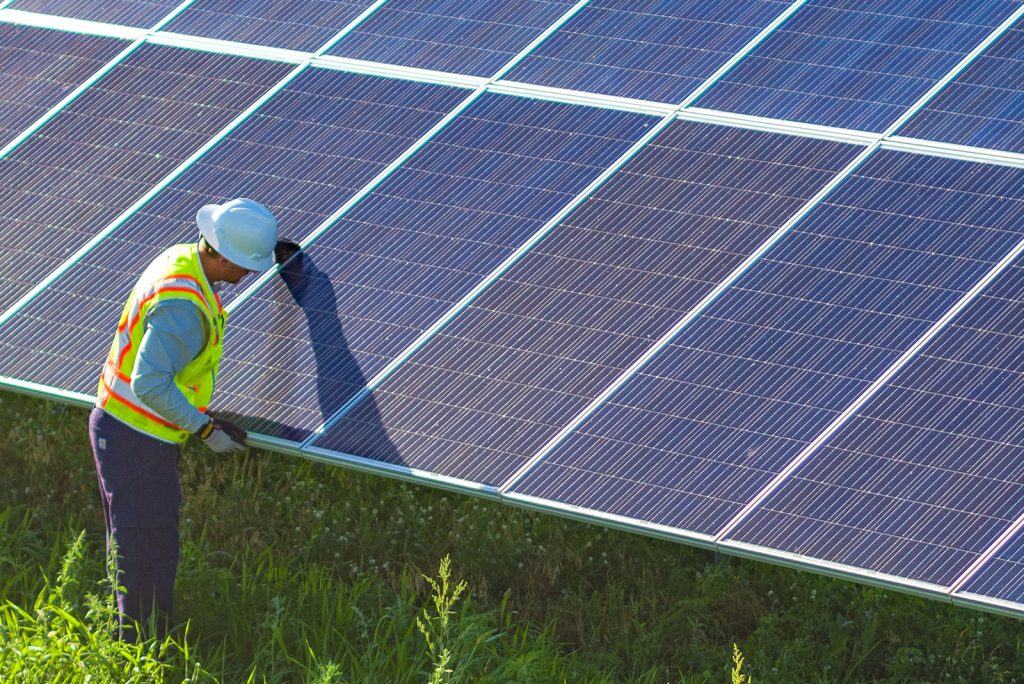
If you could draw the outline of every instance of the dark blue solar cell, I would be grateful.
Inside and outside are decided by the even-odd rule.
[[[945,142],[1020,152],[1024,152],[1024,92],[1020,75],[1024,72],[1024,30],[1011,29],[974,62],[905,126],[898,132],[902,135],[924,138]]]
[[[916,356],[757,509],[732,536],[736,539],[945,586],[956,580],[1021,513],[1024,484],[1019,455],[1024,444],[1024,376],[1018,366],[1024,347],[1024,309],[1018,296],[1024,283],[1024,269],[1009,269]],[[1024,170],[1000,169],[976,176],[1005,196],[975,196],[977,215],[987,215],[1011,229],[1012,215],[1024,209]],[[1024,236],[1018,225],[1015,240]]]
[[[91,393],[97,380],[97,363],[102,361],[128,291],[153,257],[169,245],[198,239],[194,216],[199,206],[239,196],[253,197],[269,206],[278,219],[281,234],[297,239],[304,238],[467,95],[465,90],[315,69],[307,69],[161,192],[0,329],[0,347],[22,348],[17,354],[1,354],[0,373],[73,391]],[[232,334],[218,398],[228,395],[248,371],[234,368],[236,335]],[[302,386],[274,383],[273,393],[246,402],[249,409],[280,403],[293,391],[303,391]],[[226,304],[231,300],[231,289],[221,293]],[[291,340],[300,349],[307,341]]]
[[[646,131],[654,117],[489,94],[477,100],[314,243],[294,272],[262,289],[232,318],[228,341],[233,361],[224,367],[220,407],[243,414],[253,406],[266,406],[255,426],[281,437],[302,438],[312,431],[473,288]],[[399,458],[379,441],[380,450],[369,455],[394,462]],[[277,405],[259,402],[263,397],[281,398]]]
[[[673,124],[418,352],[374,392],[375,405],[360,405],[316,444],[333,450],[378,457],[374,436],[382,424],[392,447],[407,465],[448,476],[498,485],[520,466],[774,231],[858,152],[849,145],[683,122]]]
[[[936,2],[932,0],[835,0],[809,2],[695,103],[699,106],[759,116],[879,132],[884,131],[1020,5],[1016,0],[994,0],[982,3]]]
[[[1024,235],[1014,209],[1000,195],[1004,190],[1024,198],[1023,171],[892,152],[877,153],[828,197],[577,430],[534,467],[514,491],[714,536]],[[809,547],[775,537],[743,535],[742,539],[818,557],[840,547],[838,529]],[[836,528],[856,520],[856,510],[837,504]],[[801,517],[808,530],[818,523]],[[844,496],[837,486],[833,501]]]
[[[979,569],[963,587],[962,591],[1001,600],[1024,604],[1024,536],[1018,531],[986,564]]]
[[[288,65],[157,46],[145,46],[136,51],[0,162],[0,246],[7,257],[0,264],[0,310],[5,310],[164,177],[292,68]]]
[[[329,54],[413,67],[481,76],[492,76],[571,7],[573,2],[556,0],[517,0],[513,2],[494,2],[490,0],[392,0],[377,10],[354,31],[343,39]]]
[[[88,2],[81,0],[16,0],[9,7],[13,9],[61,16],[79,19],[147,28],[154,26],[181,2],[177,0],[107,0]]]
[[[235,41],[310,52],[317,50],[372,4],[372,0],[304,0],[298,3],[291,0],[196,0],[165,27],[166,31],[197,35],[210,38]]]
[[[666,102],[680,102],[785,10],[790,3],[773,0],[639,0],[594,0],[533,52],[506,77],[511,80],[626,97]]]
[[[0,23],[0,43],[3,47],[1,63],[4,75],[0,83],[0,148],[5,145],[128,45],[127,41]]]

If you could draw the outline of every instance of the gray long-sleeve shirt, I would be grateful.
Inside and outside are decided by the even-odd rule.
[[[172,299],[157,302],[150,308],[144,321],[145,329],[130,380],[133,391],[144,403],[164,418],[194,433],[207,422],[208,418],[190,403],[174,382],[175,376],[202,351],[208,337],[206,320],[196,305],[186,300]]]

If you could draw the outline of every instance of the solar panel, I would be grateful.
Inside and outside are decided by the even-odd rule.
[[[329,51],[331,55],[480,76],[491,76],[571,7],[573,2],[549,0],[519,0],[515,2],[497,3],[490,0],[391,0]]]
[[[783,26],[696,102],[701,107],[752,115],[879,132],[889,126],[1021,4],[1013,0],[998,0],[982,3],[960,3],[895,0],[834,0],[808,2]]]
[[[1010,270],[934,339],[743,522],[732,538],[948,587],[1020,513],[1021,488],[1017,460],[1022,411],[1018,401],[1022,384],[1013,356],[1020,346],[1017,296],[1024,271]],[[971,169],[968,162],[944,162],[943,172],[959,195],[944,200],[945,233],[967,248],[960,258],[976,260],[969,269],[986,268],[1024,237],[1018,218],[1024,206],[1024,170],[989,167]],[[943,226],[932,224],[927,248],[936,251],[936,236]],[[951,263],[942,271],[952,277],[958,267]],[[942,287],[945,279],[934,281],[931,287]],[[935,176],[922,176],[932,185]]]
[[[0,308],[5,310],[30,289],[40,275],[53,270],[195,150],[290,69],[287,64],[146,45],[135,52],[0,162],[0,243],[8,254],[18,256],[0,263]]]
[[[245,303],[231,322],[230,353],[223,370],[218,405],[225,410],[253,418],[245,423],[279,437],[300,440],[338,409],[369,379],[486,276],[644,132],[649,116],[488,94],[481,96],[309,248],[301,271],[276,281]]]
[[[49,14],[78,19],[120,24],[130,26],[147,28],[155,25],[180,3],[175,0],[104,0],[100,2],[89,2],[81,0],[16,0],[10,5],[11,9]]]
[[[680,102],[761,30],[787,9],[789,2],[770,0],[735,0],[727,3],[714,0],[595,0],[522,61],[507,77],[511,80],[626,97],[666,102]]]
[[[286,0],[195,0],[164,28],[168,31],[191,34],[216,39],[244,42],[302,51],[315,51],[372,4],[372,0],[305,0],[298,2]]]
[[[458,89],[308,68],[179,177],[0,328],[0,345],[13,353],[0,355],[0,373],[81,393],[91,393],[97,381],[97,364],[102,362],[124,300],[143,268],[168,245],[196,240],[195,214],[200,205],[239,196],[259,196],[275,213],[284,231],[298,239],[306,236],[466,95]],[[222,294],[225,303],[232,301],[230,289]]]
[[[1019,174],[1002,169],[985,173],[965,162],[884,152],[873,157],[817,208],[577,431],[532,470],[512,491],[713,536],[811,441],[999,259],[1020,237],[1005,214],[990,215],[999,197],[980,202],[976,195]]]
[[[1020,88],[1020,74],[1024,72],[1024,30],[1011,29],[960,76],[898,132],[903,135],[960,144],[1018,152],[1024,152],[1024,95]]]
[[[750,253],[857,152],[852,146],[677,121],[589,200],[373,393],[375,404],[358,407],[315,444],[338,451],[378,457],[379,448],[365,433],[381,434],[369,416],[380,422],[405,465],[445,475],[495,485],[500,484]]]
[[[0,1],[0,214],[0,386],[86,404],[126,291],[155,254],[171,243],[194,239],[198,205],[246,195],[270,205],[287,236],[306,241],[304,256],[242,288],[222,292],[233,312],[215,407],[245,423],[259,445],[663,536],[1022,615],[1022,495],[1012,456],[1019,451],[1016,301],[1021,282],[1024,151],[1020,130],[1022,1],[938,3],[927,0],[640,0],[478,2],[474,0],[227,0]]]
[[[39,28],[0,24],[0,61],[5,76],[0,85],[0,147],[4,146],[84,81],[129,44],[123,40],[67,33]]]

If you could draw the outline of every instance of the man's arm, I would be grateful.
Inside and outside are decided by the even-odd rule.
[[[146,329],[142,339],[130,380],[132,389],[139,398],[162,417],[190,432],[196,432],[208,422],[209,418],[192,405],[174,383],[175,376],[202,351],[207,339],[206,321],[196,305],[186,300],[168,300],[153,304],[144,323]]]

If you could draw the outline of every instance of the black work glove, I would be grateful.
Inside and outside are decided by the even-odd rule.
[[[209,422],[195,433],[203,442],[209,448],[216,453],[227,453],[244,450],[246,446],[247,432],[241,427],[223,419],[211,417]]]
[[[301,250],[300,245],[293,241],[285,239],[278,239],[274,250],[275,260],[277,264],[283,264],[295,254]]]

